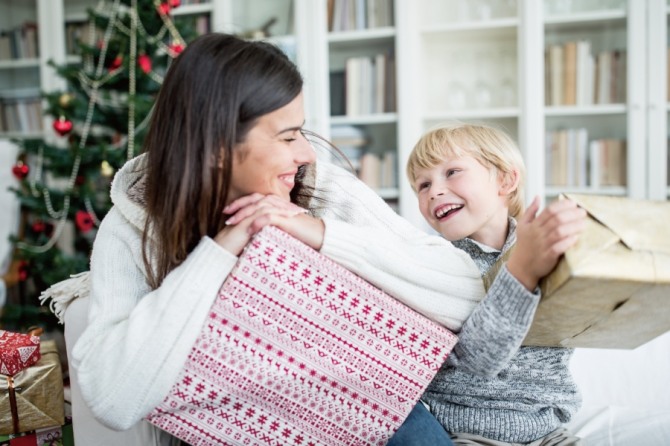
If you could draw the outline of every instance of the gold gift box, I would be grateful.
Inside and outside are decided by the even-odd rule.
[[[64,405],[63,382],[60,359],[55,341],[48,340],[40,342],[41,359],[35,364],[19,372],[12,377],[0,375],[0,435],[15,433],[15,427],[18,423],[18,432],[24,432],[47,427],[61,426],[64,422]],[[15,404],[13,409],[11,399],[10,386],[14,387],[14,396]]]
[[[588,212],[587,227],[576,245],[568,250],[553,271],[541,281],[542,297],[531,328],[523,345],[612,348],[632,349],[670,330],[670,202],[635,200],[625,198],[588,195],[565,194]]]

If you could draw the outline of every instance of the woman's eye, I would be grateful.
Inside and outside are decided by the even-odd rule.
[[[285,142],[292,142],[296,140],[297,138],[292,137],[291,138],[287,138],[286,137]]]

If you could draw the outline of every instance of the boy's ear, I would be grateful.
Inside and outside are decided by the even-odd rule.
[[[509,172],[505,172],[501,173],[501,181],[499,191],[500,195],[507,195],[511,193],[517,189],[520,179],[518,170],[513,170]]]

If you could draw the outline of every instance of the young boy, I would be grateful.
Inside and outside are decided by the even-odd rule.
[[[487,294],[466,322],[459,334],[460,341],[422,398],[432,413],[449,433],[455,445],[494,445],[523,444],[560,446],[579,444],[579,439],[572,436],[562,427],[580,407],[580,395],[568,369],[572,349],[521,346],[540,298],[538,280],[552,270],[561,255],[575,242],[585,223],[585,212],[568,200],[555,201],[537,216],[539,206],[537,197],[521,217],[523,203],[522,188],[524,165],[518,148],[504,132],[490,126],[456,123],[432,129],[419,140],[408,159],[407,174],[418,197],[420,211],[430,226],[471,256],[483,274],[506,252],[516,244],[507,261],[498,273]]]

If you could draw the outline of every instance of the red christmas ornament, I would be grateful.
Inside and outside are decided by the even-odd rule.
[[[168,15],[170,12],[171,7],[169,3],[162,3],[158,6],[158,10],[161,15]]]
[[[46,229],[46,224],[44,221],[40,220],[35,220],[32,224],[32,228],[33,232],[37,233],[41,233],[45,231]]]
[[[180,6],[181,2],[181,0],[170,0],[169,3],[172,8],[176,8]]]
[[[150,57],[145,54],[141,54],[143,55],[138,56],[138,64],[142,71],[148,74],[152,69],[152,62]]]
[[[67,134],[72,130],[73,126],[73,122],[68,120],[62,115],[60,118],[54,121],[53,126],[54,130],[61,136],[65,136]]]
[[[22,161],[19,161],[13,166],[12,171],[13,175],[18,179],[21,180],[25,179],[28,176],[30,169],[28,165],[23,163]]]
[[[19,262],[18,271],[18,276],[19,280],[23,282],[27,280],[29,275],[28,262],[24,260],[23,260]]]
[[[109,70],[112,71],[121,67],[122,61],[123,63],[123,58],[121,55],[117,55],[113,60],[109,67]]]
[[[82,210],[78,210],[75,215],[75,223],[77,227],[82,233],[86,233],[90,231],[94,226],[94,222],[92,217],[90,213]]]
[[[169,48],[173,54],[177,55],[181,53],[184,49],[185,48],[183,44],[177,42],[170,45],[169,44]]]

